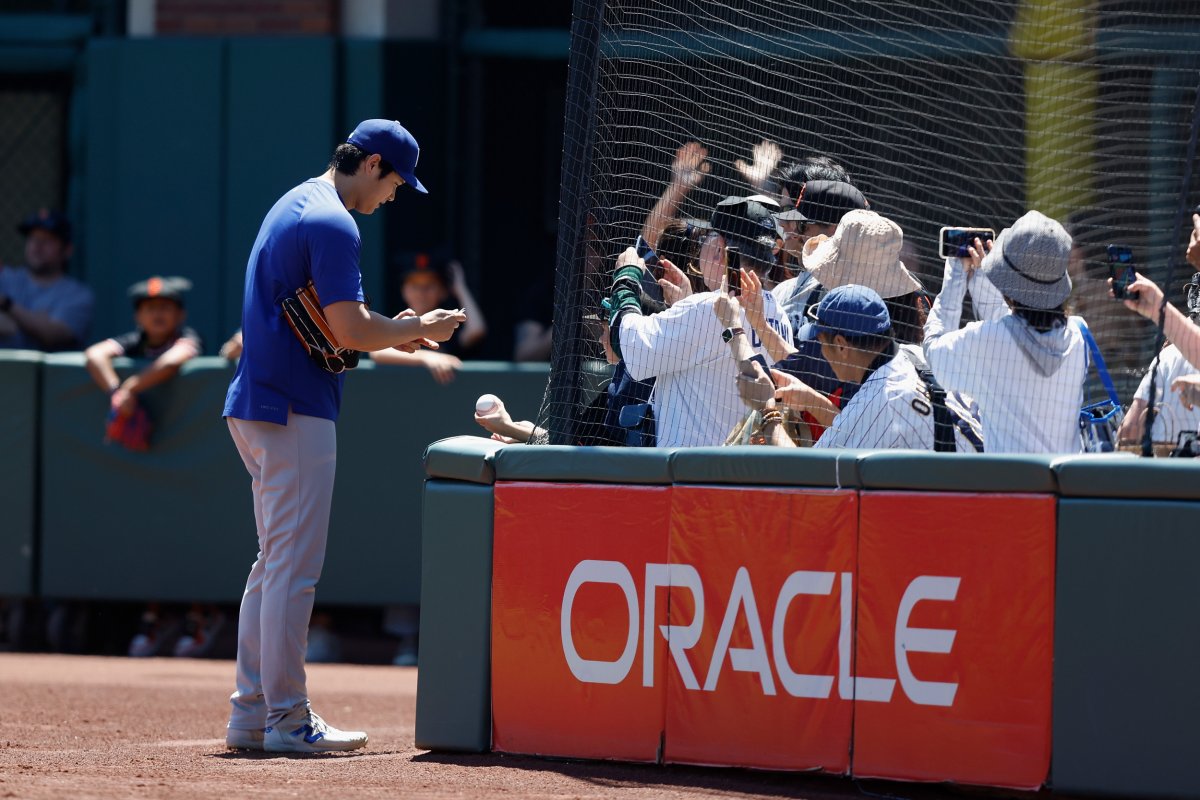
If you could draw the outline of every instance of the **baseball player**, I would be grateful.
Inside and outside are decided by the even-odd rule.
[[[406,184],[427,193],[414,174],[420,148],[413,136],[396,121],[373,119],[362,122],[335,151],[328,170],[290,190],[267,212],[248,260],[242,321],[243,351],[223,409],[233,439],[252,479],[259,552],[248,578],[240,610],[236,682],[226,740],[229,747],[284,752],[316,752],[362,748],[368,740],[364,732],[338,730],[324,722],[309,706],[304,661],[308,627],[325,551],[336,460],[335,426],[345,374],[330,374],[309,357],[283,317],[280,304],[312,281],[328,326],[341,346],[362,352],[394,347],[410,351],[447,340],[465,319],[463,311],[434,310],[419,316],[410,310],[389,318],[369,310],[364,302],[359,266],[360,234],[350,211],[370,215]]]

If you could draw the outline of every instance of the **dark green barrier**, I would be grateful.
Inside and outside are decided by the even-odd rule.
[[[219,413],[233,368],[218,358],[202,358],[187,364],[179,377],[145,394],[155,427],[151,451],[137,454],[103,442],[108,399],[92,382],[79,353],[46,356],[42,407],[41,592],[48,596],[93,599],[237,601],[257,551],[249,479]],[[122,358],[120,372],[126,375],[134,363]]]
[[[858,484],[858,458],[866,451],[850,450],[831,451],[806,449],[802,450],[747,446],[734,448],[713,447],[678,449],[671,458],[671,474],[675,483],[732,485],[741,484],[759,486],[768,485],[849,488],[856,488]]]
[[[422,455],[430,441],[460,434],[485,433],[473,420],[475,400],[483,393],[499,394],[515,419],[535,419],[549,373],[546,365],[514,365],[492,362],[467,363],[449,386],[438,385],[426,369],[366,364],[347,378],[338,430],[339,457],[326,565],[319,591],[322,603],[368,604],[419,603],[420,597]]]
[[[79,353],[47,356],[42,409],[42,593],[51,596],[84,598],[237,601],[256,551],[250,482],[220,414],[232,367],[216,357],[196,358],[175,379],[145,395],[157,430],[150,453],[132,453],[102,442],[107,399],[93,384]],[[423,368],[381,367],[368,363],[347,378],[338,436],[339,461],[326,563],[318,600],[325,604],[382,605],[420,602],[421,456],[430,438],[484,431],[472,421],[475,400],[481,393],[500,393],[515,416],[535,418],[546,381],[546,365],[467,364],[450,386],[437,385]],[[133,362],[120,360],[121,372],[127,373]]]
[[[1192,761],[1200,745],[1200,685],[1194,679],[1192,666],[1200,661],[1200,639],[1194,635],[1193,615],[1200,606],[1200,585],[1195,578],[1200,555],[1200,466],[1193,460],[1139,460],[1116,457],[1070,457],[1054,463],[1060,489],[1057,562],[1053,755],[1052,782],[1056,790],[1125,796],[1200,797],[1200,773]]]
[[[3,510],[4,523],[0,525],[0,595],[28,595],[34,592],[34,549],[36,545],[36,528],[37,408],[39,400],[41,354],[33,351],[0,351],[0,441],[0,506]]]
[[[425,485],[423,515],[423,575],[421,599],[422,630],[419,663],[421,683],[416,712],[416,745],[421,748],[453,751],[486,752],[491,746],[490,665],[492,545],[493,525],[493,493],[490,485],[431,479]]]
[[[223,46],[222,40],[175,37],[164,39],[89,40],[86,58],[88,96],[85,211],[76,260],[86,268],[83,276],[96,295],[93,341],[132,329],[132,310],[124,295],[128,285],[156,273],[189,276],[196,285],[188,300],[192,323],[212,350],[232,332],[219,323],[223,230],[220,204],[224,173]],[[253,169],[271,168],[274,150],[258,153]],[[277,138],[285,143],[298,133],[291,129]],[[241,301],[240,281],[231,292]],[[239,260],[243,269],[248,247]],[[308,169],[319,172],[321,161]]]

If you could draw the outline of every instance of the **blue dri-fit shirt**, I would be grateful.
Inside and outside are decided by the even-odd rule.
[[[331,183],[314,177],[279,198],[262,223],[247,265],[242,316],[243,352],[228,391],[223,416],[246,420],[286,424],[289,409],[298,414],[337,420],[344,374],[334,375],[323,371],[311,360],[282,315],[281,301],[312,280],[323,307],[339,301],[364,301],[359,267],[360,235],[356,224]]]

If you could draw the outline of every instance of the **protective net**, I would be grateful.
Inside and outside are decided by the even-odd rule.
[[[1180,403],[1172,384],[1193,369],[1171,349],[1159,356],[1162,329],[1109,294],[1108,278],[1130,264],[1185,310],[1183,284],[1195,270],[1185,259],[1192,219],[1200,50],[1200,5],[1186,0],[889,0],[841,2],[830,0],[576,0],[564,146],[552,378],[537,423],[554,443],[693,445],[757,442],[842,447],[918,447],[1001,452],[1066,452],[1117,447],[1117,432],[1140,450],[1145,428],[1163,452],[1200,419]],[[723,299],[722,281],[741,281],[737,303]],[[1142,383],[1152,362],[1160,363],[1153,394]],[[978,234],[981,258],[970,258]]]

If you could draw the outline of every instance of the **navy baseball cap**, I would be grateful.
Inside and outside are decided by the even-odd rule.
[[[813,337],[818,333],[840,334],[849,338],[859,338],[885,334],[891,329],[891,320],[886,304],[877,292],[865,286],[850,284],[835,288],[827,293],[812,312],[816,322],[810,326]]]
[[[17,227],[18,232],[23,236],[28,236],[30,232],[36,229],[44,230],[56,236],[65,243],[69,243],[71,239],[71,226],[66,217],[59,212],[43,208],[27,216]]]
[[[127,293],[132,302],[135,310],[142,301],[154,298],[161,298],[173,301],[181,307],[184,307],[184,296],[192,287],[191,281],[186,278],[175,276],[162,277],[155,276],[136,283],[128,288]]]
[[[774,215],[779,220],[809,222],[837,225],[845,213],[857,209],[865,209],[869,206],[864,196],[857,188],[848,183],[840,181],[815,180],[806,182],[803,186],[793,209]]]
[[[779,208],[778,202],[761,194],[746,197],[730,196],[719,202],[715,208],[708,227],[725,237],[763,244],[773,248],[776,239],[781,237],[782,233],[775,220],[775,213]]]
[[[419,145],[415,139],[397,120],[371,119],[361,122],[346,140],[368,154],[378,154],[393,167],[398,174],[410,185],[420,193],[429,193],[416,177],[414,172],[419,156]]]

